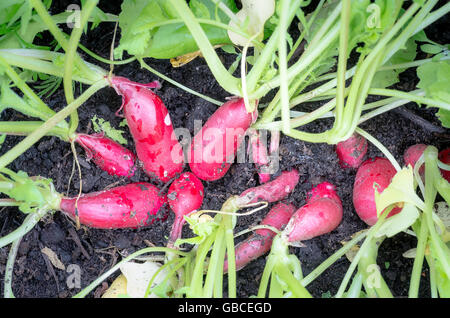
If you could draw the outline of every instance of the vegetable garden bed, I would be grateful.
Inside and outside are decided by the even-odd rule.
[[[22,239],[17,251],[12,278],[12,293],[18,298],[41,297],[57,297],[66,298],[74,296],[124,258],[144,248],[166,246],[175,216],[167,212],[167,219],[138,229],[95,229],[83,225],[77,229],[74,221],[59,212],[43,217]],[[304,277],[312,272],[356,233],[369,228],[355,212],[352,200],[356,169],[340,167],[333,143],[305,141],[282,133],[279,148],[279,171],[298,169],[301,180],[283,202],[292,204],[298,208],[305,205],[307,192],[325,180],[334,185],[343,207],[343,219],[332,232],[302,242],[303,246],[290,246],[288,250],[300,260]],[[450,133],[436,115],[438,109],[409,103],[364,121],[358,127],[376,139],[403,167],[403,154],[409,146],[421,143],[444,149],[450,147]],[[14,171],[24,171],[30,176],[39,176],[52,179],[56,192],[75,197],[80,193],[80,178],[70,144],[55,136],[44,136],[7,166]],[[218,105],[187,92],[145,69],[137,60],[114,67],[114,74],[139,83],[148,83],[159,80],[162,86],[153,90],[166,105],[173,128],[186,128],[193,137],[197,122],[205,123],[217,109]],[[394,297],[408,296],[415,257],[406,257],[417,244],[417,239],[409,233],[400,232],[392,237],[386,238],[380,246],[377,259],[381,274]],[[144,62],[153,69],[201,94],[223,102],[231,95],[219,83],[202,57],[198,57],[181,67],[174,68],[168,59],[145,58]],[[99,90],[78,108],[79,122],[77,132],[91,134],[97,129],[92,120],[95,116],[109,123],[113,127],[122,131],[128,149],[134,149],[133,137],[116,112],[122,106],[122,99],[112,87],[106,87]],[[223,177],[214,181],[204,181],[203,210],[220,210],[227,199],[261,183],[254,165],[248,161],[241,163],[234,163]],[[163,189],[166,183],[155,181],[138,168],[131,178],[112,176],[86,159],[83,148],[77,147],[83,194],[128,184],[132,182],[150,182]],[[332,297],[338,293],[350,264],[349,258],[342,256],[305,288],[314,297]],[[268,257],[266,253],[236,273],[236,297],[247,298],[257,294]],[[114,23],[104,22],[82,34],[80,44],[108,60],[115,27]],[[0,237],[6,236],[23,223],[26,217],[15,205],[0,209]],[[444,54],[448,54],[449,32],[449,14],[426,28],[427,38],[442,45]],[[389,88],[407,92],[413,91],[419,82],[415,67],[399,73],[399,81]],[[239,216],[234,232],[238,233],[259,224],[270,209],[266,208],[249,215]],[[67,105],[67,93],[62,84],[51,96],[42,99],[56,113]],[[334,118],[323,118],[302,126],[302,132],[319,133],[333,128]],[[0,294],[6,295],[4,280],[7,268],[9,245],[0,249]],[[419,297],[430,297],[430,271],[425,264],[420,275]],[[120,272],[116,271],[88,293],[88,297],[101,297]],[[1,115],[1,121],[25,121],[32,117],[7,108]],[[107,13],[119,15],[121,11],[120,2],[101,1],[97,6]],[[8,135],[0,148],[1,154],[7,154],[24,136]],[[233,65],[236,55],[217,49],[218,56],[227,69]],[[56,14],[66,10],[72,1],[54,1],[49,12]],[[382,157],[386,154],[369,141],[366,158]],[[108,65],[79,50],[83,60],[108,70]],[[321,100],[303,103],[301,111],[309,112],[324,104]],[[52,36],[47,30],[41,39],[35,39],[35,45],[47,45]],[[259,105],[267,105],[275,95],[271,92],[259,100]],[[420,51],[418,46],[416,60],[428,58],[431,53]],[[375,93],[367,98],[366,103],[377,101],[385,97]],[[190,238],[194,236],[189,227],[185,225],[182,238]],[[294,43],[299,32],[294,23],[290,30]],[[229,296],[228,281],[224,278],[223,297]],[[348,61],[349,67],[355,64],[358,58],[352,54]],[[236,244],[251,234],[246,233],[236,238]],[[79,83],[74,86],[76,97],[81,94]],[[36,91],[42,80],[29,84]],[[306,7],[305,12],[313,12],[316,3]],[[406,0],[402,7],[407,8],[412,4]],[[62,30],[70,33],[72,29],[62,26]],[[435,8],[442,7],[443,3],[438,2]],[[186,164],[183,171],[191,171]],[[72,280],[79,274],[80,281]],[[240,75],[239,66],[234,74]],[[120,27],[116,36],[120,40]],[[86,92],[87,85],[81,91]]]

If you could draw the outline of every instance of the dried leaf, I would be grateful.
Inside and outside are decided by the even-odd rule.
[[[115,279],[111,285],[105,292],[102,296],[102,298],[116,298],[123,297],[127,295],[127,280],[123,274],[121,274]]]
[[[54,251],[47,247],[43,247],[45,248],[41,249],[41,252],[46,255],[53,266],[61,270],[65,270],[66,269],[64,264],[60,261],[57,255]]]

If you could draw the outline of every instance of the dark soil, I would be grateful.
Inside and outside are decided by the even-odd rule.
[[[171,213],[166,222],[135,230],[98,230],[83,227],[76,231],[73,222],[58,212],[38,224],[22,241],[14,269],[13,290],[16,297],[72,297],[80,288],[70,289],[65,283],[71,272],[53,268],[47,263],[41,249],[47,247],[54,251],[67,269],[71,263],[81,267],[81,288],[86,286],[122,258],[132,252],[151,245],[164,246],[174,217]],[[288,199],[298,207],[304,204],[306,192],[314,185],[325,180],[336,185],[344,206],[344,219],[338,228],[330,234],[304,242],[305,247],[290,249],[302,261],[304,274],[307,274],[341,246],[341,242],[366,226],[355,214],[352,204],[352,188],[356,171],[339,167],[333,145],[313,144],[282,136],[280,152],[282,169],[297,168],[302,173],[301,181]],[[68,184],[73,165],[73,158],[69,144],[54,137],[44,137],[10,165],[11,169],[25,171],[29,174],[52,178],[58,191],[74,195],[78,192],[79,180],[76,172],[68,189]],[[432,144],[441,149],[449,144],[448,135],[434,135],[401,115],[392,112],[377,117],[362,125],[364,129],[384,144],[401,164],[403,151],[409,146],[416,143]],[[381,246],[378,261],[384,276],[395,296],[406,296],[413,260],[402,257],[402,253],[416,246],[415,239],[405,234],[399,234],[393,238],[385,240]],[[193,133],[193,120],[206,120],[215,110],[216,106],[181,90],[162,80],[162,88],[156,91],[168,108],[175,128],[186,127]],[[216,82],[202,59],[198,58],[186,66],[173,69],[168,61],[146,60],[151,66],[175,80],[195,90],[218,100],[224,100],[228,95]],[[253,165],[249,163],[233,165],[224,178],[215,182],[205,182],[205,197],[203,208],[219,210],[225,199],[259,183]],[[92,132],[89,122],[94,115],[105,119],[117,128],[122,119],[114,116],[121,103],[121,99],[110,87],[101,90],[79,109],[80,121],[79,132]],[[130,180],[110,176],[86,160],[82,149],[78,148],[82,172],[83,192],[90,192],[134,181],[149,181],[145,174],[139,173]],[[316,297],[335,293],[349,265],[349,261],[344,256],[307,288]],[[238,297],[249,297],[257,292],[259,282],[266,260],[262,257],[238,272]],[[81,39],[86,46],[101,56],[108,57],[114,26],[110,24],[102,24]],[[137,62],[126,65],[115,67],[114,73],[138,82],[149,82],[159,78],[141,68]],[[20,225],[25,216],[15,208],[2,208],[0,215],[0,236],[4,236]],[[239,218],[236,230],[239,231],[259,222],[267,209],[254,215]],[[438,125],[433,110],[419,108],[414,104],[408,104],[407,109]],[[402,73],[400,87],[409,91],[417,82],[414,70]],[[442,23],[431,29],[430,37],[443,43],[449,43],[449,34],[440,32],[446,25]],[[53,109],[58,110],[65,106],[64,94],[60,89],[47,101]],[[9,247],[0,249],[0,293],[3,293],[3,278]],[[305,128],[311,131],[322,131],[330,127],[331,122],[323,120]],[[424,269],[421,291],[421,297],[428,297],[428,271]],[[2,146],[2,154],[12,147],[22,138],[10,136]],[[101,1],[102,8],[107,12],[118,13],[119,7],[112,2]],[[6,110],[2,115],[4,120],[24,120],[22,115]],[[89,297],[98,297],[107,285],[116,277],[116,273],[94,292]],[[373,145],[369,145],[368,158],[382,155]],[[132,140],[127,132],[128,148],[133,149]],[[108,66],[94,61],[87,56],[83,57],[107,69]],[[66,8],[59,3],[56,12]],[[191,232],[185,227],[184,235],[189,236]],[[224,55],[224,61],[230,64],[230,58]]]

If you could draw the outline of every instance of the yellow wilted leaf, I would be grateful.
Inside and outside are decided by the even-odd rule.
[[[111,285],[105,292],[102,296],[102,298],[116,298],[127,295],[127,280],[123,274],[121,274],[115,279]]]

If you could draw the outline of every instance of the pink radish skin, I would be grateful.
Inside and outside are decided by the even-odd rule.
[[[245,240],[237,244],[235,248],[236,270],[240,270],[252,261],[268,252],[271,248],[273,239],[276,233],[268,229],[257,229],[254,233]],[[268,225],[280,230],[284,228],[295,211],[297,209],[291,204],[278,203],[271,209],[260,224],[263,225]],[[228,271],[228,263],[226,260],[224,266],[224,271]]]
[[[155,82],[145,85],[133,82],[125,78],[116,76],[110,79],[111,86],[115,89],[117,93],[123,97],[123,109],[125,117],[131,133],[135,142],[136,151],[138,158],[142,161],[144,170],[150,177],[156,177],[163,182],[167,182],[178,174],[182,172],[183,166],[183,157],[182,148],[175,135],[170,116],[167,109],[159,96],[158,96],[145,86],[152,87],[156,87]]]
[[[151,224],[157,220],[163,220],[167,218],[165,206],[167,202],[166,195],[159,195],[159,189],[152,184],[140,182],[142,183],[133,183],[102,191],[82,195],[78,200],[78,215],[80,223],[89,227],[103,229],[137,228],[146,226]],[[72,198],[62,197],[60,205],[60,210],[71,218],[75,220],[75,205],[77,198]]]
[[[335,190],[335,187],[331,184],[326,182],[320,184],[309,192],[308,196],[307,203],[295,212],[288,224],[283,232],[287,237],[288,242],[292,243],[296,243],[316,237],[331,232],[339,225],[342,220],[343,214],[343,209],[341,201]]]
[[[197,210],[202,206],[204,195],[204,188],[202,182],[193,174],[189,172],[185,172],[170,185],[167,197],[170,207],[175,214],[175,218],[169,238],[169,245],[172,246],[175,242],[181,236],[182,228],[185,222],[184,216],[189,214]]]
[[[135,171],[135,155],[129,150],[112,140],[104,136],[101,132],[100,134],[94,134],[90,135],[84,134],[77,134],[75,141],[84,148],[88,156],[88,159],[92,159],[97,166],[111,175],[132,177]]]
[[[427,147],[427,145],[425,144],[417,144],[409,147],[405,152],[403,156],[404,162],[406,166],[410,165],[414,168],[415,164],[417,161],[422,155]],[[419,174],[424,178],[424,172],[425,166],[423,165],[419,170]]]
[[[260,134],[255,129],[250,135],[250,144],[252,148],[252,158],[258,171],[259,181],[261,184],[265,183],[269,181],[271,176],[269,173],[263,173],[261,170],[270,163],[268,156],[267,148],[262,142],[260,138]]]
[[[355,133],[351,137],[344,141],[340,142],[336,145],[336,152],[339,159],[340,164],[342,168],[358,168],[362,163],[367,152],[368,146],[367,140],[363,137]]]
[[[375,157],[377,158],[366,160],[359,168],[356,175],[353,191],[353,204],[357,214],[364,222],[370,226],[374,225],[378,219],[377,216],[374,191],[375,191],[374,186],[376,184],[378,193],[380,193],[390,184],[391,180],[396,173],[396,170],[387,158]],[[389,213],[388,217],[396,214],[400,212],[402,208],[396,207]]]
[[[438,157],[439,160],[444,163],[450,165],[450,147],[439,152]],[[450,181],[450,171],[446,170],[440,169],[442,175],[449,183]]]
[[[252,113],[247,113],[244,102],[242,98],[235,98],[225,103],[220,107],[216,111],[206,122],[199,132],[193,138],[188,156],[189,164],[192,172],[199,178],[206,181],[213,181],[222,178],[228,171],[247,130],[257,117],[257,109]]]
[[[280,176],[271,181],[256,187],[252,188],[246,190],[239,196],[244,204],[255,203],[261,201],[274,202],[279,201],[287,197],[295,188],[299,181],[299,173],[295,168],[290,171],[283,171]]]

